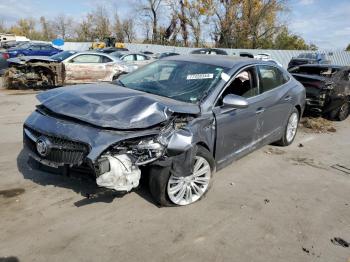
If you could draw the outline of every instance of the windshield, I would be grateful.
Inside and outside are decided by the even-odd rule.
[[[315,59],[317,59],[317,54],[313,53],[305,53],[301,54],[297,57],[300,58]]]
[[[61,52],[57,54],[51,56],[50,58],[55,60],[59,62],[60,62],[66,59],[76,53],[75,51],[64,51],[62,52]]]
[[[210,90],[214,88],[221,79],[221,73],[229,70],[226,68],[220,67],[213,65],[183,61],[173,61],[161,60],[148,65],[134,72],[120,78],[119,83],[125,87],[166,97],[185,102],[194,103],[198,103]]]

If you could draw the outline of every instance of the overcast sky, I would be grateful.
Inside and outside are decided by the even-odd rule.
[[[350,0],[289,0],[289,12],[282,18],[288,25],[291,31],[303,37],[309,43],[313,43],[323,49],[344,49],[350,42]],[[13,24],[18,18],[25,17],[34,17],[38,18],[43,15],[49,18],[64,13],[67,15],[72,16],[77,20],[81,18],[95,7],[96,3],[104,5],[112,12],[116,7],[122,17],[129,17],[133,9],[132,2],[137,0],[63,0],[58,1],[46,0],[0,0],[0,19],[4,20],[7,25]]]

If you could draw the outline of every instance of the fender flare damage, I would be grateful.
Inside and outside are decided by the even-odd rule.
[[[130,165],[130,161],[123,161],[123,165],[117,170],[106,175],[106,172],[102,173],[98,171],[105,170],[109,171],[112,168],[108,160],[111,155],[122,162],[126,153],[132,160],[133,156],[130,150],[120,151],[124,147],[117,147],[118,153],[113,155],[113,152],[107,156],[102,155],[100,159],[105,159],[100,164],[96,173],[96,181],[99,186],[101,186],[114,189],[118,191],[130,191],[134,186],[131,185],[138,185],[138,181],[133,180],[133,178],[139,179],[139,177],[131,175],[130,171],[139,172],[139,166],[148,166],[151,170],[152,168],[159,169],[159,167],[168,168],[172,174],[172,175],[180,177],[192,175],[193,169],[193,164],[198,148],[198,144],[204,144],[208,146],[209,151],[213,152],[213,148],[215,143],[215,119],[211,116],[210,118],[206,117],[204,118],[194,119],[184,127],[174,130],[167,135],[163,135],[166,142],[164,149],[163,154],[150,162],[145,161],[139,165],[135,165],[135,160],[133,165]],[[135,147],[142,145],[143,150],[145,145],[148,146],[152,145],[152,149],[157,147],[154,147],[155,141],[160,141],[161,139],[156,140],[150,140],[153,142],[139,142]]]

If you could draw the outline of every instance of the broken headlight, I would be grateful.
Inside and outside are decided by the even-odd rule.
[[[113,148],[119,154],[127,154],[132,158],[134,165],[143,165],[147,164],[156,160],[162,156],[165,150],[165,146],[160,143],[154,138],[146,138],[135,141],[125,141]]]
[[[187,144],[191,144],[190,139],[186,136],[189,136],[185,130],[182,130],[186,123],[183,119],[175,119],[161,129],[159,135],[152,137],[148,137],[140,138],[133,140],[124,141],[114,147],[114,151],[112,154],[116,153],[119,154],[127,154],[133,159],[133,163],[138,166],[147,164],[152,162],[162,157],[165,153],[169,146],[170,146],[171,151],[180,151],[175,148],[173,144],[180,147],[185,148]]]
[[[132,155],[135,159],[136,157],[135,165],[144,165],[151,162],[155,161],[163,155],[165,148],[162,144],[153,139],[149,140],[142,140],[136,145],[132,148]]]

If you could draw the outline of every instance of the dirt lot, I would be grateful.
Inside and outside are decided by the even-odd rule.
[[[27,155],[22,150],[22,123],[37,103],[33,94],[0,91],[0,179],[0,257],[16,256],[19,261],[260,261],[308,261],[345,262],[350,261],[350,249],[332,243],[331,238],[338,237],[350,242],[350,170],[339,166],[350,168],[350,119],[341,123],[335,123],[336,132],[317,133],[300,130],[294,144],[288,148],[266,147],[240,160],[216,174],[214,185],[205,199],[191,206],[179,208],[159,208],[152,202],[146,188],[120,197],[107,195],[93,199],[85,199],[85,194],[95,190],[94,185],[84,180],[72,179],[31,169],[27,163]]]

